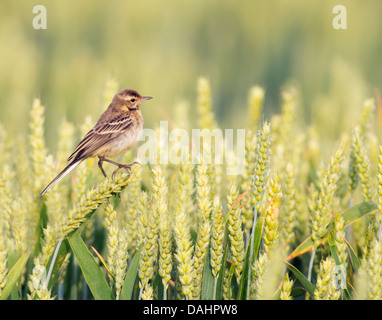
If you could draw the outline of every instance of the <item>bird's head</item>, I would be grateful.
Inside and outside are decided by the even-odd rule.
[[[130,89],[124,89],[115,95],[112,102],[116,102],[125,106],[131,111],[138,109],[140,104],[144,101],[147,100],[152,99],[152,97],[146,96],[141,96],[137,91]]]

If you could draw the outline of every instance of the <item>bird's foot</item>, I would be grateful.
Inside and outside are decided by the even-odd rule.
[[[115,175],[119,170],[124,169],[126,170],[129,175],[131,172],[131,167],[136,164],[140,164],[137,162],[133,162],[133,163],[126,165],[122,164],[118,164],[118,168],[112,173],[112,180],[114,180]]]

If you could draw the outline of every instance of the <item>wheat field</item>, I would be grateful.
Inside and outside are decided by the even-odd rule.
[[[135,165],[130,173],[120,171],[114,179],[104,179],[93,159],[87,160],[42,199],[37,198],[42,189],[65,165],[66,159],[81,136],[93,126],[92,118],[88,117],[79,125],[63,120],[58,129],[57,151],[52,154],[46,144],[44,128],[44,106],[38,98],[31,102],[27,137],[13,137],[0,125],[0,299],[64,299],[221,300],[302,299],[315,300],[382,299],[382,258],[381,235],[382,191],[382,148],[379,144],[379,133],[381,102],[378,94],[373,98],[364,97],[365,103],[359,107],[357,119],[333,141],[319,134],[314,125],[306,123],[301,115],[301,92],[291,85],[280,90],[281,111],[266,119],[263,108],[266,89],[256,85],[248,89],[247,115],[242,119],[245,130],[245,165],[242,174],[227,175],[225,169],[229,164],[202,163],[158,164]],[[173,127],[186,129],[195,128],[220,128],[213,112],[211,86],[206,77],[197,79],[195,108],[183,106],[171,121]],[[104,105],[119,88],[118,82],[107,80],[104,93]],[[136,154],[133,150],[120,159],[126,163],[134,161]],[[197,123],[191,123],[189,113],[196,113]],[[215,153],[211,143],[205,151]],[[162,148],[158,144],[158,156]],[[322,151],[329,149],[330,155]]]

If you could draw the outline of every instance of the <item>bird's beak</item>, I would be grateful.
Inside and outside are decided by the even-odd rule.
[[[142,97],[141,101],[144,101],[152,99],[154,97],[147,96],[143,96],[145,97]]]

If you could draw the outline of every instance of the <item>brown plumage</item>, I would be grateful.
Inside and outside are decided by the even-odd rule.
[[[69,163],[67,167],[63,169],[41,193],[40,198],[52,187],[56,184],[82,161],[90,157],[99,157],[98,165],[104,176],[107,177],[102,165],[104,161],[111,163],[118,166],[113,175],[121,168],[127,169],[133,164],[127,165],[119,164],[105,157],[114,157],[130,149],[135,146],[143,129],[143,117],[141,112],[139,106],[143,101],[151,99],[151,97],[142,97],[137,91],[130,89],[125,89],[115,95],[111,103],[106,110],[100,117],[94,128],[87,133],[77,146],[68,159]]]

